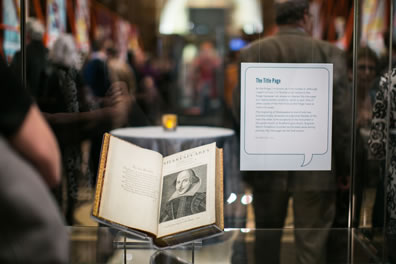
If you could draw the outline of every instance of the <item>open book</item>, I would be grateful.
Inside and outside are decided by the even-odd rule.
[[[214,143],[194,148],[164,157],[160,153],[139,147],[131,143],[106,133],[103,138],[101,156],[92,216],[98,221],[127,232],[150,237],[156,247],[168,247],[215,235],[223,232],[224,227],[223,208],[223,156],[222,149],[218,149]]]

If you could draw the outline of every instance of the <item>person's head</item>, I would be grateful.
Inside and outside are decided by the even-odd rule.
[[[210,41],[205,41],[201,43],[200,46],[200,50],[203,51],[210,51],[214,50],[214,46],[212,42]]]
[[[357,69],[358,81],[365,85],[368,85],[374,80],[378,73],[378,66],[379,60],[377,55],[371,48],[367,47],[362,47],[358,49],[357,58]]]
[[[107,41],[105,37],[96,37],[92,42],[91,46],[92,52],[106,51],[106,42]]]
[[[280,26],[285,25],[290,25],[302,27],[306,32],[310,33],[312,29],[312,23],[309,12],[309,0],[275,0],[275,16],[276,24]]]
[[[110,46],[106,47],[106,53],[108,57],[108,58],[112,59],[110,58],[118,58],[120,54],[119,50],[114,46],[116,45],[108,45]]]
[[[61,34],[56,40],[50,50],[49,54],[49,58],[51,62],[69,67],[74,67],[78,69],[81,65],[80,66],[80,61],[79,54],[72,35],[68,34]]]
[[[191,187],[191,186],[199,181],[199,179],[196,175],[194,171],[192,169],[188,169],[181,172],[177,175],[176,184],[176,190],[180,195],[186,193]]]
[[[29,18],[26,23],[26,35],[29,41],[34,40],[42,41],[45,31],[44,25],[38,20],[34,18]]]

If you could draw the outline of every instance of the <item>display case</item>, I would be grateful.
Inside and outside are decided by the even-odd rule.
[[[42,37],[42,45],[51,50],[53,41],[61,34],[69,34],[76,42],[76,53],[82,60],[74,66],[82,68],[91,57],[100,57],[89,49],[99,38],[108,40],[106,63],[112,55],[117,57],[114,62],[124,61],[133,77],[128,92],[133,103],[126,119],[121,110],[100,124],[84,120],[55,131],[62,150],[64,171],[71,169],[67,161],[76,161],[76,171],[63,175],[62,184],[56,198],[67,223],[72,249],[70,255],[72,263],[259,263],[269,259],[258,254],[266,250],[282,263],[295,263],[302,242],[321,237],[317,244],[322,252],[313,252],[329,263],[395,263],[396,212],[395,183],[395,84],[395,0],[309,1],[305,19],[310,19],[312,40],[295,52],[285,51],[282,63],[303,63],[291,59],[296,54],[306,54],[304,63],[325,63],[344,70],[334,74],[335,86],[337,74],[346,80],[343,90],[349,95],[341,98],[349,109],[339,116],[348,122],[346,130],[333,121],[332,132],[339,130],[348,135],[348,140],[342,142],[341,151],[331,157],[330,178],[320,173],[309,179],[315,173],[309,170],[297,175],[295,171],[281,168],[275,171],[259,170],[255,173],[240,170],[241,136],[239,101],[236,95],[240,89],[240,68],[242,62],[267,63],[261,59],[277,51],[257,47],[257,59],[241,55],[241,49],[246,49],[255,41],[275,36],[280,32],[275,18],[276,6],[274,0],[228,1],[103,1],[60,1],[14,1],[2,0],[1,5],[0,50],[11,64],[20,45],[20,56],[15,60],[21,67],[18,74],[26,87],[32,88],[31,77],[39,67],[28,65],[35,52],[28,49],[27,20],[36,19],[44,25],[45,33]],[[95,134],[102,128],[143,147],[153,149],[169,155],[193,146],[214,142],[224,148],[224,192],[225,232],[221,236],[161,251],[153,248],[146,237],[137,237],[92,223],[90,218],[101,135]],[[68,123],[66,118],[51,124],[50,114],[90,113],[112,101],[106,96],[75,111],[77,103],[56,113],[43,112],[51,126]],[[311,214],[312,203],[301,210],[298,200],[303,192],[320,195],[307,197],[308,202],[320,200],[316,197],[326,194],[327,210]],[[164,132],[161,126],[161,115],[171,113],[178,116],[177,130]],[[330,52],[324,60],[311,44],[318,40],[325,46],[336,46],[342,57]],[[347,173],[336,172],[333,162],[343,156]],[[65,150],[74,139],[78,141],[74,152]],[[283,196],[274,196],[273,186],[280,187]],[[37,98],[35,103],[50,102],[53,98]],[[342,141],[334,132],[330,140],[335,143]],[[54,108],[61,106],[60,99],[51,102]],[[285,144],[299,143],[291,137]],[[44,68],[43,77],[51,72],[48,68]],[[257,209],[261,206],[266,210],[262,215]],[[43,91],[50,95],[52,85]],[[92,92],[87,99],[97,99]],[[324,219],[330,220],[326,225],[320,222]],[[268,220],[262,226],[259,220]],[[253,101],[244,105],[254,105]]]

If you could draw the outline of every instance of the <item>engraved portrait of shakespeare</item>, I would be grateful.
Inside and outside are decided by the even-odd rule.
[[[174,190],[173,194],[167,200],[161,211],[160,218],[160,223],[172,220],[202,212],[206,210],[206,191],[201,191],[203,186],[201,178],[197,176],[197,175],[193,169],[188,169],[177,173],[176,180],[172,183],[173,187],[172,190],[166,190],[164,184],[164,188],[163,192],[167,191],[169,192]]]

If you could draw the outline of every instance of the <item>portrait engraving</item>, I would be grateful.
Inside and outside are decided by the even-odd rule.
[[[165,176],[163,182],[162,198],[161,202],[160,217],[160,223],[172,220],[206,211],[206,193],[207,171],[207,164],[201,165],[194,168],[184,170]]]

